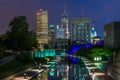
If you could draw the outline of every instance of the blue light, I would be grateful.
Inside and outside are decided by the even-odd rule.
[[[78,64],[78,60],[74,58],[71,59],[72,64]]]
[[[92,48],[94,46],[91,44],[86,44],[85,43],[84,48]]]
[[[103,41],[99,41],[98,40],[97,45],[103,45],[104,44]]]
[[[76,53],[80,48],[92,48],[94,46],[91,44],[82,44],[78,45],[73,45],[67,52],[67,54],[70,54],[68,55]]]

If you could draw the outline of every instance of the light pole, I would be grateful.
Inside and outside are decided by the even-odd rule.
[[[26,75],[28,74],[24,73],[24,79],[26,79]]]

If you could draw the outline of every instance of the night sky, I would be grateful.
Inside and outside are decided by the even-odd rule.
[[[79,18],[81,14],[81,11],[84,11],[85,17],[87,17],[91,18],[92,22],[93,25],[94,23],[94,26],[98,34],[98,35],[103,37],[103,33],[104,25],[109,23],[113,21],[120,21],[120,0],[0,0],[0,34],[2,34],[9,30],[9,23],[14,16],[26,16],[28,20],[29,25],[30,29],[29,27],[30,30],[35,30],[36,20],[36,11],[40,9],[45,10],[47,10],[49,15],[49,25],[52,24],[60,24],[61,22],[61,17],[63,13],[64,9],[64,5],[66,5],[66,10],[69,16],[69,20],[71,21],[71,18]]]

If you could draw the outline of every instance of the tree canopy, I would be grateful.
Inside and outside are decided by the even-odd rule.
[[[19,17],[14,17],[10,22],[9,24],[10,28],[10,32],[8,34],[7,43],[8,49],[17,50],[17,51],[26,50],[31,50],[33,46],[36,46],[37,44],[36,36],[35,36],[33,31],[28,31],[28,27],[27,18],[24,16],[17,16]]]
[[[90,51],[92,52],[88,55],[93,58],[96,57],[104,57],[102,56],[107,57],[108,57],[112,55],[112,51],[110,49],[106,48],[94,48]]]

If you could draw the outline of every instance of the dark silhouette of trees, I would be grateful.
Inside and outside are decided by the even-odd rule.
[[[15,51],[30,50],[31,50],[33,46],[36,47],[37,47],[37,42],[35,34],[33,31],[28,31],[28,27],[27,18],[24,16],[17,16],[19,17],[14,17],[10,22],[9,24],[10,28],[10,32],[7,33],[7,37],[8,36],[6,41],[7,45],[6,43],[7,48]]]

